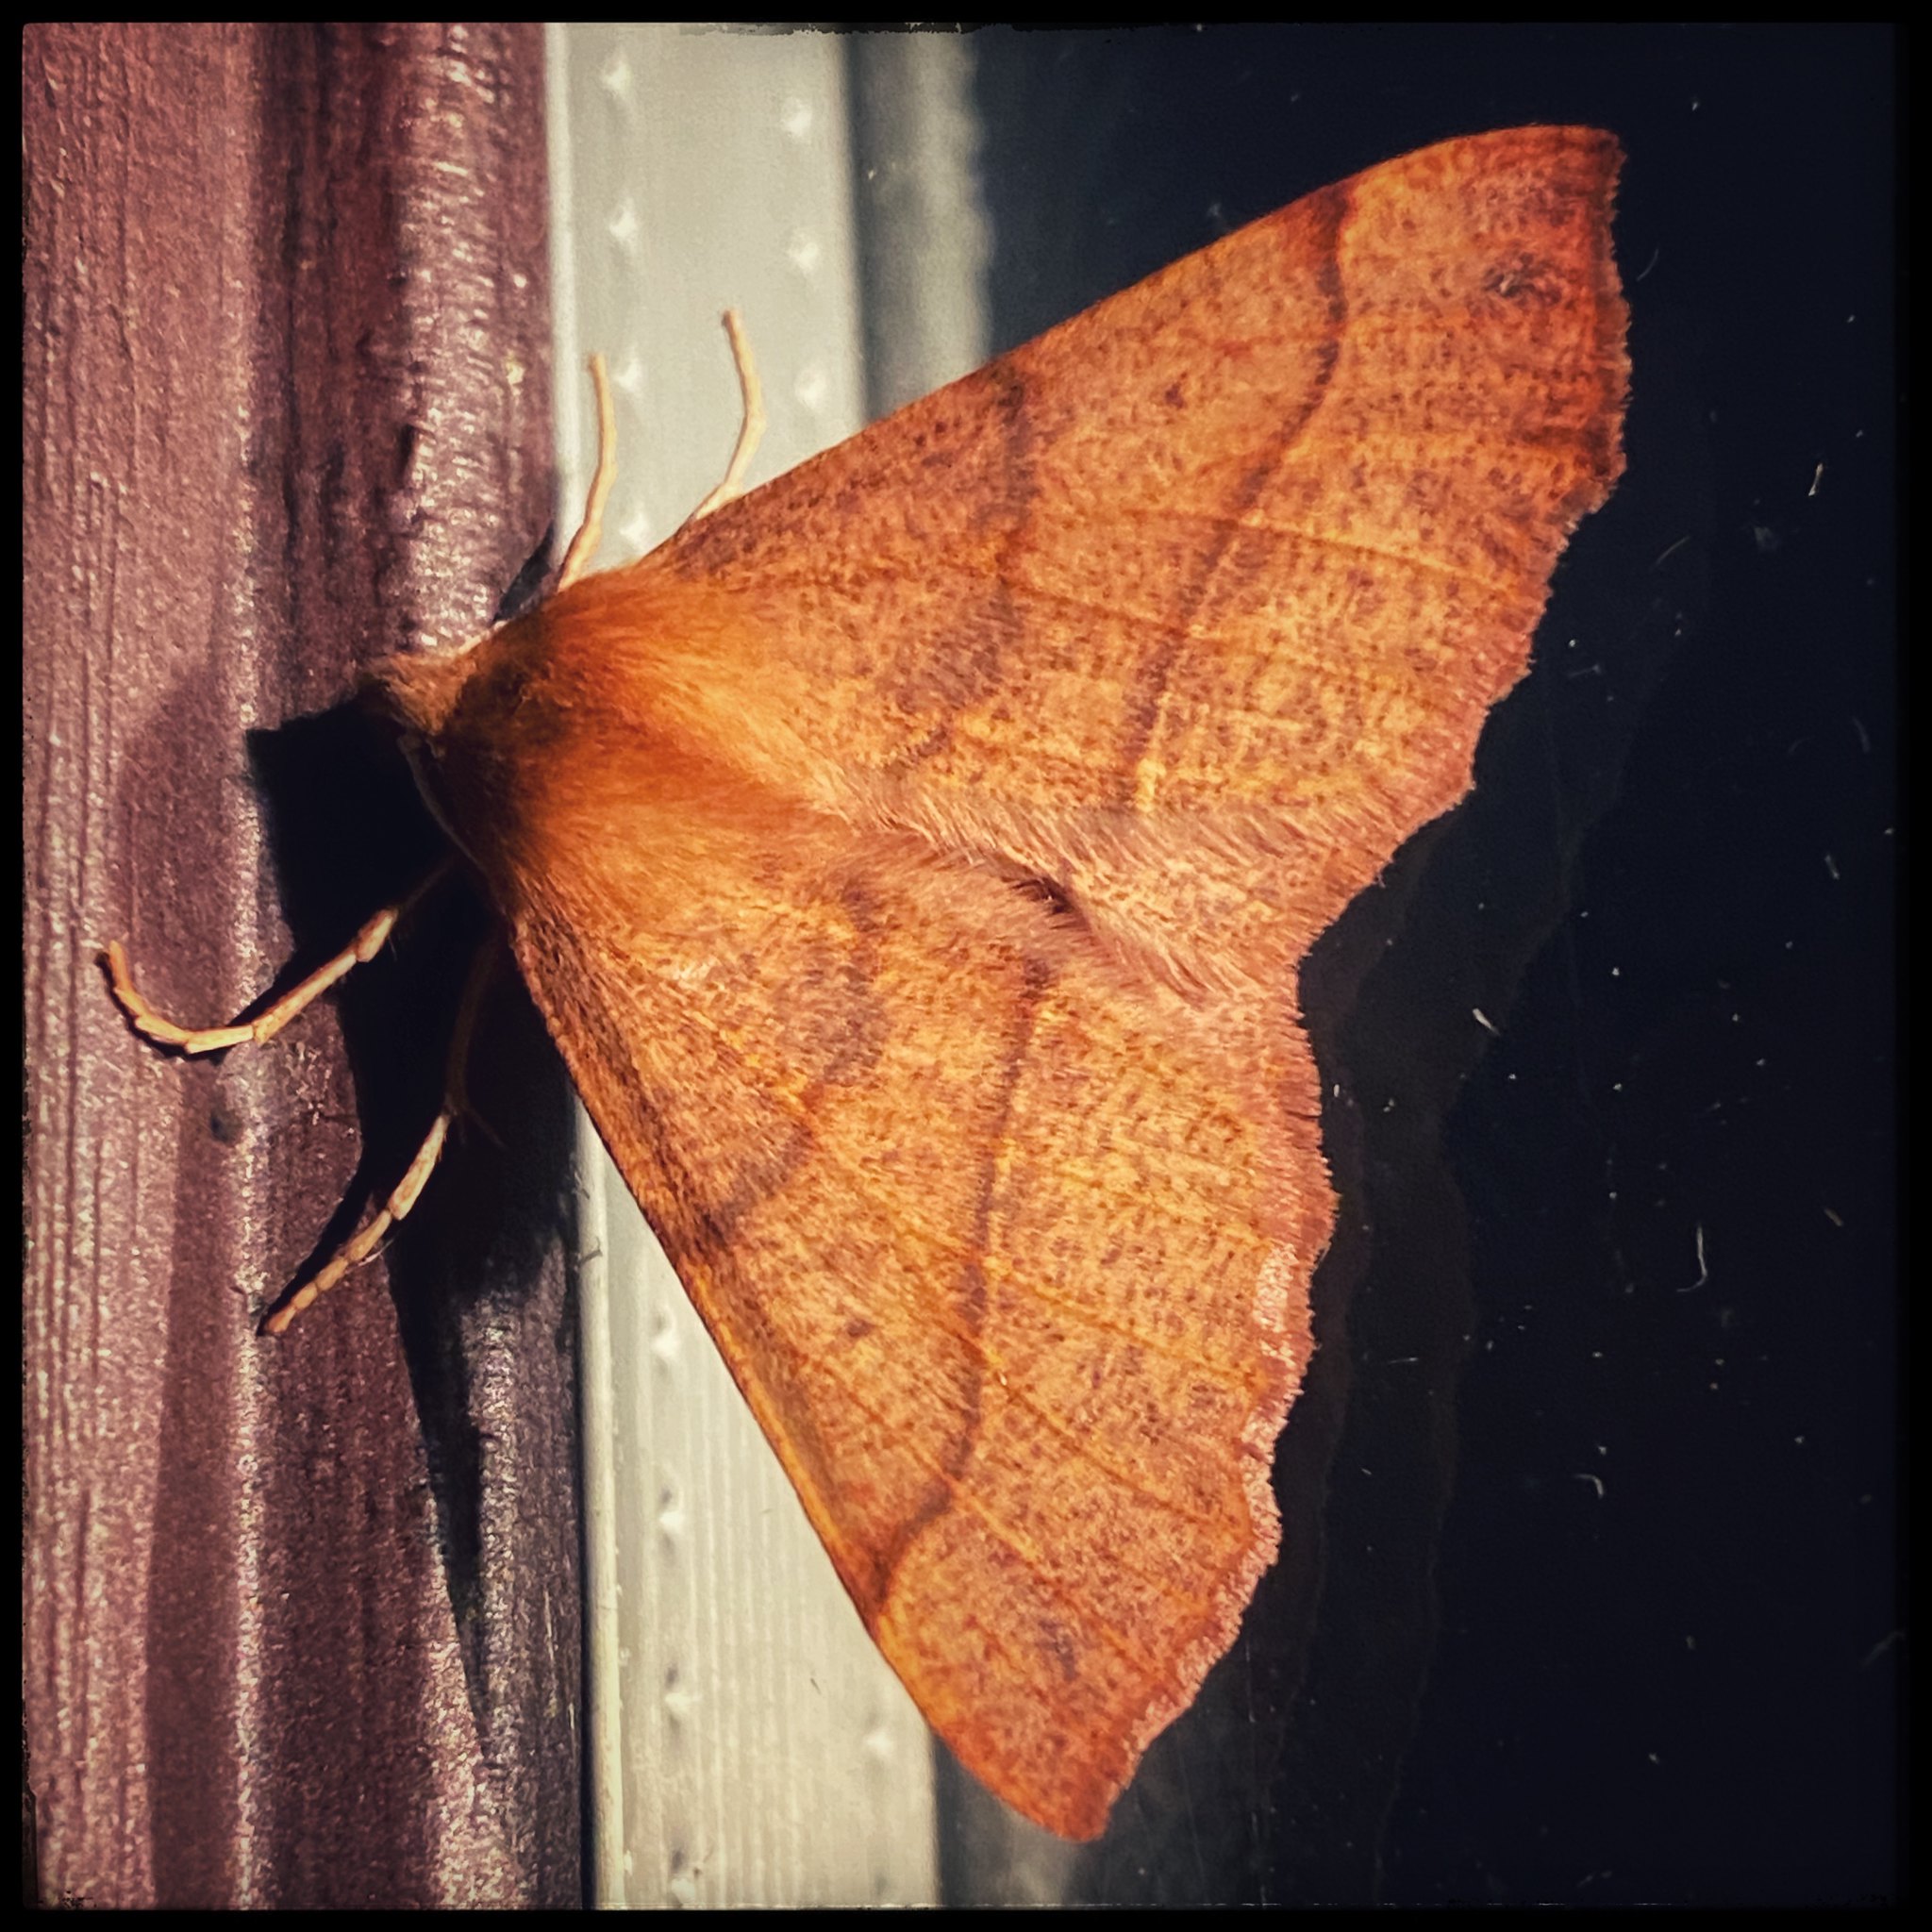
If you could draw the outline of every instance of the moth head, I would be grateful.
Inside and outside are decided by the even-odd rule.
[[[392,656],[377,661],[363,675],[363,695],[395,726],[420,791],[436,818],[457,844],[488,871],[485,855],[542,808],[532,798],[543,790],[543,773],[554,746],[557,702],[546,606],[491,629],[460,650]]]
[[[363,674],[364,695],[408,736],[433,742],[443,734],[475,665],[475,645],[450,652],[396,654],[378,660]]]
[[[457,829],[440,771],[439,748],[446,740],[449,726],[475,665],[475,645],[452,652],[397,654],[378,660],[363,674],[363,698],[397,727],[400,745],[423,799],[447,836],[467,850]]]

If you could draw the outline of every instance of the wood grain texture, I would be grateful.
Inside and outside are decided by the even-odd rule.
[[[1624,318],[1607,236],[1617,144],[1589,130],[1529,128],[1451,142],[1377,168],[1228,237],[448,659],[397,661],[381,681],[427,746],[427,783],[508,917],[518,958],[596,1122],[801,1494],[859,1610],[937,1729],[994,1790],[1062,1834],[1091,1837],[1140,1756],[1225,1649],[1279,1536],[1269,1458],[1311,1350],[1308,1284],[1334,1218],[1294,974],[1307,945],[1415,828],[1461,796],[1487,709],[1523,673],[1557,553],[1620,473]]]
[[[436,844],[398,773],[340,704],[370,656],[481,626],[547,521],[552,458],[541,36],[526,26],[35,23],[23,38],[25,1106],[23,1708],[42,1896],[117,1907],[575,1903],[582,1893],[575,1412],[556,1203],[568,1102],[536,1022],[493,1027],[478,1104],[520,1124],[517,1173],[507,1182],[486,1141],[308,1347],[279,1351],[256,1340],[251,1311],[290,1282],[363,1171],[378,1186],[394,1140],[421,1132],[410,1048],[421,1045],[432,1105],[462,950],[440,983],[438,917],[270,1052],[176,1065],[131,1034],[92,958],[104,940],[126,937],[156,998],[196,1018],[228,1018],[288,960],[325,958]]]

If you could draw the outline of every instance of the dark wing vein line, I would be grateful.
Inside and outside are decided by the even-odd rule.
[[[893,1210],[886,1218],[959,1261],[980,1266],[1086,1325],[1177,1362],[1222,1386],[1241,1391],[1248,1386],[1237,1364],[1215,1362],[1155,1336],[1052,1295],[1010,1265],[975,1254],[959,1237],[933,1226],[923,1218]],[[747,1081],[757,1091],[780,1105],[821,1157],[845,1176],[855,1194],[888,1208],[893,1205],[882,1187],[847,1157],[824,1144],[803,1103],[774,1084]],[[682,1008],[691,1023],[711,1034],[721,1049],[741,1067],[749,1066],[749,1058],[715,1020],[695,1007]],[[940,1320],[953,1338],[985,1356],[979,1338],[903,1292],[896,1292],[898,1304],[926,1321]],[[1175,1224],[1204,1231],[1220,1224],[1213,1215],[1170,1216]]]
[[[901,1444],[948,1493],[949,1507],[961,1507],[1014,1555],[1056,1600],[1076,1611],[1075,1621],[1088,1621],[1077,1593],[1063,1585],[1057,1571],[1021,1528],[991,1510],[975,1498],[972,1487],[923,1451],[912,1440],[894,1430]],[[1203,1601],[1196,1593],[1177,1587],[1166,1577],[1144,1571],[1117,1551],[1111,1557],[1116,1567],[1169,1600],[1197,1608]],[[847,1392],[855,1407],[883,1427],[895,1428],[890,1418],[865,1400],[861,1389],[848,1388]],[[1173,1506],[1129,1478],[1116,1477],[1102,1466],[1102,1472],[1140,1497],[1175,1513]],[[1136,1654],[1108,1624],[1094,1624],[1116,1653],[1133,1658]],[[1212,1526],[1225,1519],[1209,1518],[1192,1519]]]

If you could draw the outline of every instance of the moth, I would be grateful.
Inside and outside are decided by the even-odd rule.
[[[1148,1741],[1191,1702],[1278,1549],[1272,1452],[1311,1356],[1309,1284],[1334,1219],[1296,972],[1310,944],[1414,831],[1462,796],[1487,710],[1522,675],[1559,550],[1621,474],[1625,315],[1609,241],[1618,143],[1589,129],[1525,127],[1450,142],[1379,166],[1243,228],[747,495],[725,487],[640,562],[588,576],[599,496],[547,602],[454,655],[389,659],[373,673],[438,815],[486,888],[585,1104],[791,1479],[861,1616],[934,1727],[989,1787],[1037,1822],[1075,1840],[1097,1835]],[[253,1025],[190,1032],[152,1012],[112,949],[115,990],[143,1033],[192,1052],[264,1037],[386,940],[396,908]],[[387,1205],[305,1300],[371,1250],[429,1176],[446,1115]]]

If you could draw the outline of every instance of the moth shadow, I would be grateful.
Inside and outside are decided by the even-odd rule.
[[[413,1210],[387,1235],[381,1253],[425,1450],[441,1557],[480,1735],[491,1735],[489,1632],[501,1584],[491,1524],[492,1452],[557,1449],[548,1463],[575,1480],[575,1313],[565,1260],[574,1134],[569,1084],[478,888],[461,866],[402,920],[378,957],[349,974],[334,991],[360,1133],[361,1158],[352,1186],[318,1227],[304,1263],[275,1289],[277,1302],[311,1277],[396,1187],[443,1102],[458,1010],[479,952],[497,954],[464,1059],[465,1108]],[[267,811],[275,869],[296,949],[285,984],[331,956],[375,910],[407,897],[449,854],[447,841],[423,804],[389,730],[353,702],[249,736],[248,758]],[[305,1326],[331,1319],[331,1303],[370,1289],[374,1262],[304,1313],[284,1345],[300,1347]]]

